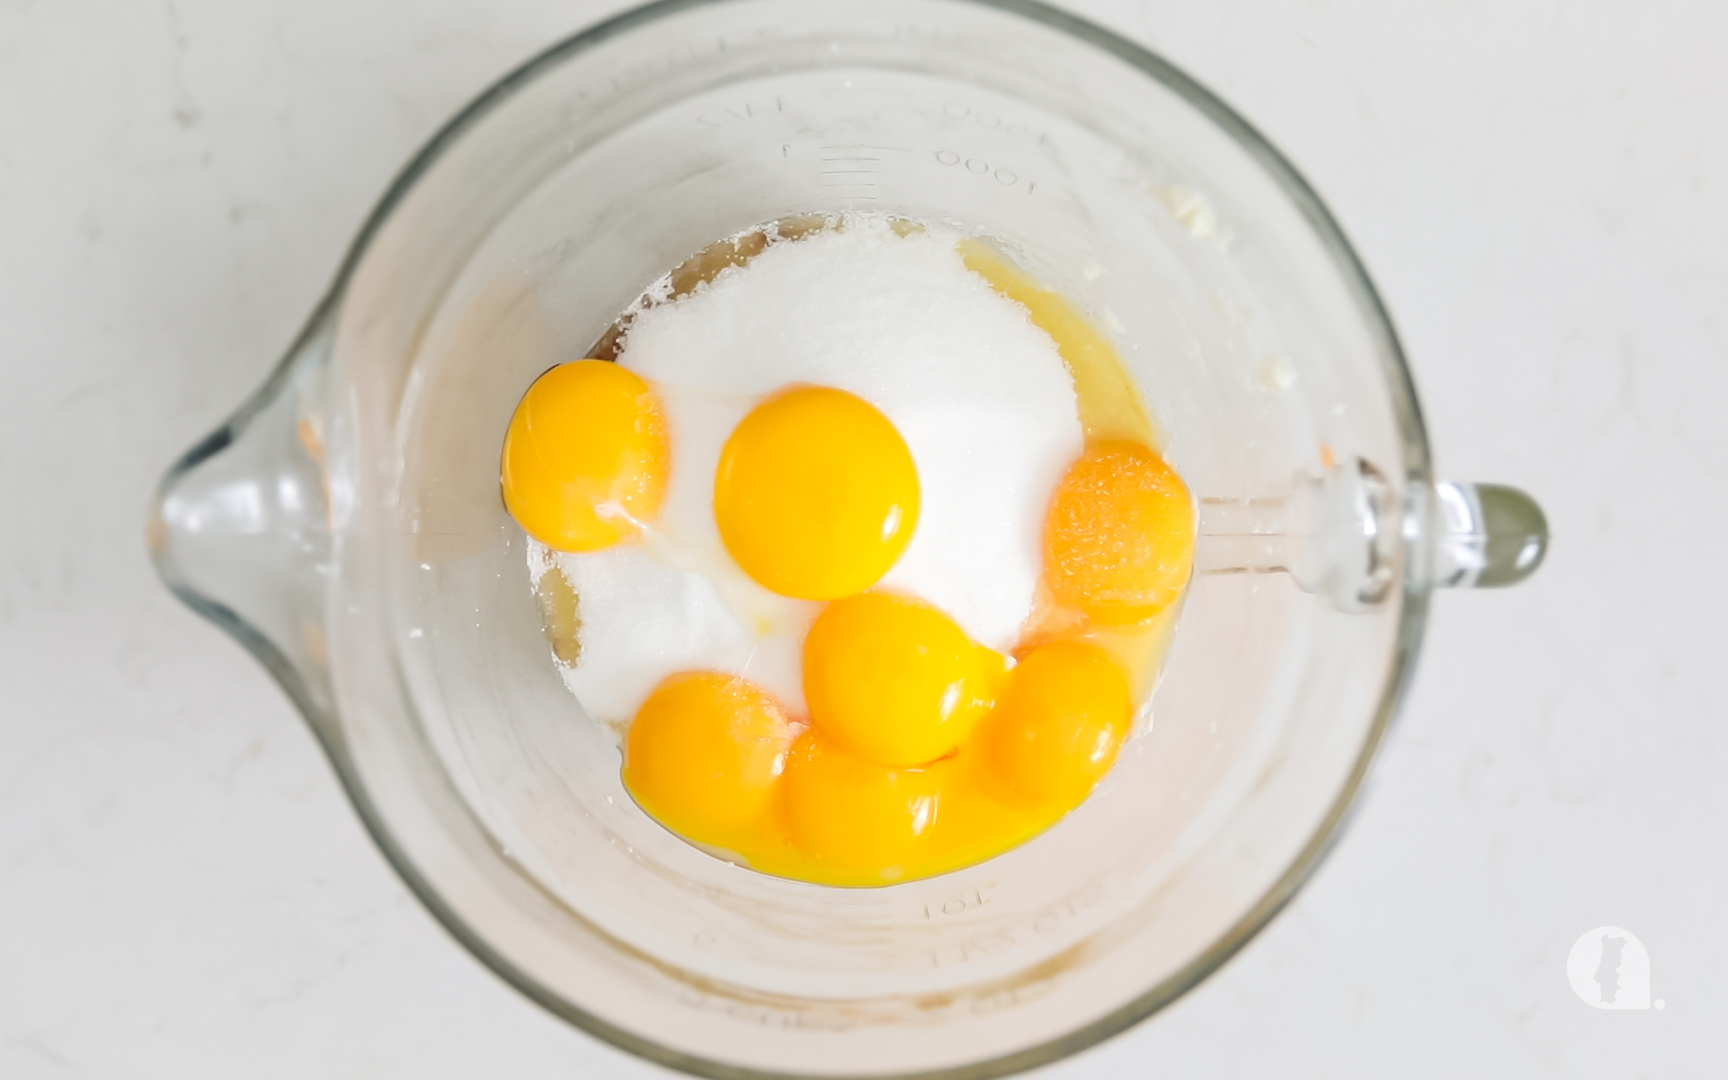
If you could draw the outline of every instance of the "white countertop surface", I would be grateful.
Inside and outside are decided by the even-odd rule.
[[[1256,942],[1176,1007],[1042,1077],[1670,1078],[1728,1074],[1728,662],[1723,544],[1728,541],[1728,5],[1701,0],[1487,3],[1440,0],[1085,0],[1068,6],[1160,51],[1243,111],[1306,172],[1358,246],[1403,332],[1444,474],[1525,486],[1544,502],[1555,536],[1548,564],[1520,590],[1439,596],[1413,691],[1354,824],[1314,881]],[[259,382],[328,282],[348,240],[398,165],[459,105],[530,52],[620,6],[600,0],[0,0],[0,1076],[11,1078],[665,1077],[544,1014],[467,956],[404,891],[365,837],[307,731],[259,666],[164,593],[147,566],[140,523],[155,476]],[[1606,923],[1632,930],[1649,950],[1661,1012],[1599,1012],[1573,997],[1564,960],[1579,934]]]

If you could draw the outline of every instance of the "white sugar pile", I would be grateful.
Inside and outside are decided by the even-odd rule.
[[[534,544],[529,559],[536,576],[554,560],[578,592],[582,652],[565,680],[591,714],[603,720],[627,720],[661,678],[680,670],[706,669],[734,672],[758,682],[796,712],[803,709],[800,656],[803,635],[818,606],[773,596],[743,577],[724,550],[713,514],[713,482],[722,445],[740,420],[765,397],[794,382],[833,386],[867,399],[893,423],[911,450],[922,489],[920,515],[912,541],[880,586],[914,595],[946,611],[975,641],[1002,652],[1013,646],[1030,611],[1040,571],[1042,522],[1051,491],[1083,447],[1075,393],[1056,346],[1020,305],[1003,297],[963,264],[953,234],[932,228],[901,236],[883,218],[852,217],[839,228],[776,244],[687,297],[638,310],[618,360],[654,384],[665,403],[673,453],[667,498],[649,542],[592,554],[550,553]]]

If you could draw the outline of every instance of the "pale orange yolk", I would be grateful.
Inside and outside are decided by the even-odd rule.
[[[1024,804],[1056,804],[1066,809],[1080,803],[1112,764],[1131,723],[1132,708],[1126,676],[1107,652],[1095,645],[1077,641],[1053,641],[1034,648],[1016,665],[1000,704],[981,733],[985,768],[1005,802]]]
[[[610,361],[582,360],[558,366],[540,377],[519,402],[506,434],[501,463],[502,496],[509,513],[529,535],[557,550],[594,552],[634,535],[659,509],[668,473],[669,445],[661,406],[646,381]]]
[[[785,766],[787,755],[799,732],[769,695],[743,678],[715,672],[697,672],[673,675],[660,684],[638,711],[627,733],[623,778],[633,797],[661,823],[695,841],[731,847],[769,813],[775,783]]]
[[[782,595],[813,600],[831,600],[863,591],[889,570],[911,538],[919,511],[919,481],[909,449],[891,423],[877,409],[850,393],[822,386],[787,390],[759,406],[742,421],[725,444],[715,479],[714,509],[722,539],[734,559],[757,582]]]
[[[842,883],[879,884],[903,878],[909,866],[925,860],[941,809],[941,793],[936,775],[929,770],[888,767],[854,756],[813,730],[793,748],[784,777],[786,821],[795,844],[824,867],[824,876]]]
[[[1046,582],[1057,603],[1079,610],[1100,624],[1121,625],[1141,622],[1159,613],[1179,596],[1191,572],[1195,529],[1194,512],[1189,492],[1179,476],[1152,449],[1127,440],[1106,440],[1091,445],[1060,481],[1047,515],[1044,541]]]
[[[970,641],[956,623],[932,606],[890,594],[865,593],[832,602],[816,620],[805,641],[803,666],[804,686],[813,724],[832,741],[861,757],[883,765],[904,767],[927,763],[950,753],[963,742],[993,702],[995,683],[1004,668],[1002,658]]]

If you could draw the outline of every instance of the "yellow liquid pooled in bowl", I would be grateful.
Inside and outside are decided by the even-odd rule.
[[[1023,308],[1054,343],[1073,382],[1085,447],[1051,494],[1042,543],[1044,567],[1034,609],[1011,659],[976,644],[945,614],[913,598],[869,589],[905,545],[917,513],[917,476],[894,436],[825,387],[798,387],[764,405],[808,395],[812,410],[740,423],[716,479],[715,510],[726,544],[747,574],[780,594],[828,601],[802,645],[808,716],[792,716],[748,679],[715,671],[685,671],[665,679],[641,706],[625,734],[623,780],[638,804],[669,829],[700,846],[766,873],[833,886],[877,886],[945,873],[999,855],[1041,832],[1081,803],[1111,767],[1158,672],[1193,561],[1194,515],[1187,488],[1160,455],[1145,407],[1111,342],[1080,311],[985,242],[966,239],[958,247],[966,267]],[[673,272],[674,298],[748,262],[771,242],[763,232],[717,244]],[[562,655],[576,651],[574,598],[561,574],[549,570],[542,584],[549,636]],[[795,467],[818,457],[831,430],[846,474],[828,491]],[[779,238],[793,240],[834,224],[801,218],[779,226]],[[623,323],[597,345],[596,355],[615,358]],[[776,520],[799,521],[797,536],[775,533]],[[900,236],[921,227],[897,222]],[[658,437],[653,422],[636,428]]]

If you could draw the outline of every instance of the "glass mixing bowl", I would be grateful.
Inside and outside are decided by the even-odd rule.
[[[628,13],[561,43],[506,78],[450,123],[402,173],[360,235],[329,294],[264,388],[170,471],[152,513],[148,537],[163,580],[273,672],[319,736],[364,822],[403,878],[461,942],[527,996],[584,1029],[647,1058],[709,1076],[998,1075],[1070,1054],[1151,1014],[1216,969],[1287,901],[1334,839],[1408,682],[1432,586],[1506,584],[1534,569],[1546,542],[1540,510],[1510,489],[1435,483],[1417,404],[1392,328],[1357,259],[1311,189],[1241,118],[1164,61],[1093,26],[1026,1],[673,0]],[[1120,761],[1089,801],[1046,834],[981,866],[877,890],[824,887],[763,876],[705,855],[648,820],[621,789],[615,735],[585,717],[550,663],[518,530],[500,506],[498,452],[515,401],[541,371],[584,354],[647,284],[718,237],[787,215],[863,208],[987,232],[1112,333],[1202,511],[1196,573],[1164,677]]]

